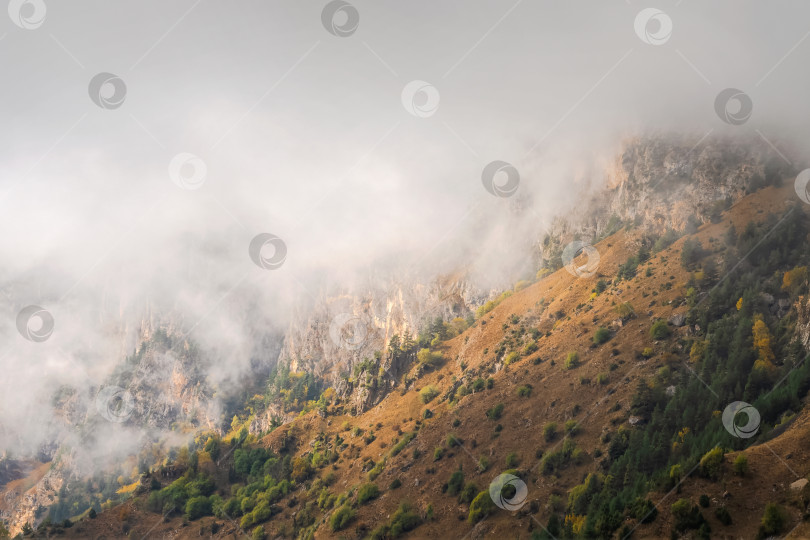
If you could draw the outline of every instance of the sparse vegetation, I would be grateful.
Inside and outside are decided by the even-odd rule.
[[[479,521],[494,511],[496,507],[493,502],[488,491],[482,491],[471,501],[468,518],[468,521],[473,524]]]
[[[596,345],[600,345],[610,340],[611,336],[611,331],[604,327],[599,327],[596,331],[593,337],[593,343]]]
[[[433,385],[429,385],[421,389],[419,393],[422,403],[426,404],[433,400],[437,396],[439,395],[439,391]]]
[[[566,439],[563,443],[562,448],[545,454],[541,462],[541,470],[543,474],[548,475],[557,473],[572,463],[578,463],[581,458],[581,450],[576,447],[576,445],[572,439]]]
[[[464,485],[464,475],[461,470],[457,470],[452,473],[450,478],[447,484],[447,493],[452,496],[455,496],[461,493]]]
[[[557,434],[557,424],[554,422],[546,423],[543,429],[543,434],[545,442],[550,442],[554,440]]]
[[[784,509],[776,503],[767,503],[758,533],[758,538],[764,538],[779,534],[784,531],[788,518]]]
[[[357,494],[357,498],[358,504],[362,505],[369,501],[374,499],[378,497],[380,493],[379,489],[376,484],[372,483],[366,483],[359,487]]]
[[[745,476],[748,472],[748,462],[747,457],[744,453],[740,453],[735,459],[733,466],[735,474],[741,476]]]
[[[578,367],[579,363],[579,355],[577,351],[572,351],[567,354],[565,361],[564,366],[566,370],[570,370]]]
[[[719,478],[723,461],[724,454],[723,449],[719,447],[715,447],[704,455],[699,462],[701,475],[707,478],[715,480]]]
[[[622,302],[624,303],[617,304],[614,309],[618,316],[623,320],[627,320],[635,315],[635,310],[630,302]]]
[[[346,528],[356,516],[356,512],[351,507],[345,504],[336,510],[335,510],[329,520],[330,528],[335,532]]]
[[[651,338],[655,340],[662,340],[667,338],[670,336],[671,332],[665,320],[658,320],[652,324],[651,328],[649,333]]]
[[[503,413],[504,407],[504,403],[498,403],[493,407],[486,412],[486,416],[491,420],[497,420],[501,418]]]

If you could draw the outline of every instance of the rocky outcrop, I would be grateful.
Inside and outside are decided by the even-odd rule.
[[[572,215],[557,219],[552,224],[550,236],[564,241],[575,234],[591,239],[598,238],[612,231],[611,227],[618,222],[634,222],[638,226],[659,234],[668,229],[680,231],[691,225],[699,225],[710,221],[745,195],[764,186],[777,184],[796,175],[798,161],[787,148],[783,150],[794,164],[789,166],[763,139],[754,136],[733,138],[710,136],[705,137],[668,135],[633,138],[625,141],[621,150],[607,166],[604,188],[597,186]]]
[[[348,385],[345,380],[357,364],[366,359],[372,359],[378,351],[384,353],[392,336],[409,332],[415,337],[428,321],[440,317],[446,321],[469,315],[474,309],[488,299],[490,293],[477,289],[462,275],[440,277],[427,284],[411,281],[391,281],[327,295],[310,310],[294,318],[285,336],[279,362],[289,363],[290,369],[307,371],[321,378],[341,396],[357,411],[362,411],[380,401],[390,388],[389,383],[400,376],[405,366],[395,365],[392,359],[383,354],[379,368],[389,376],[381,378],[381,386]]]
[[[806,350],[810,353],[810,298],[800,298],[796,305],[797,312],[796,335]]]
[[[660,232],[668,228],[682,231],[692,219],[702,223],[710,220],[719,212],[738,200],[747,193],[764,186],[780,182],[783,178],[793,175],[796,171],[778,156],[766,142],[754,137],[733,139],[729,138],[708,137],[703,140],[686,137],[669,137],[634,138],[629,140],[608,171],[608,187],[613,193],[606,207],[608,212],[625,220],[639,219],[644,226]]]
[[[12,536],[21,532],[24,525],[29,524],[34,528],[45,519],[49,507],[57,501],[58,494],[70,473],[66,463],[61,463],[50,466],[44,464],[39,467],[48,467],[45,475],[34,473],[34,485],[30,485],[31,477],[11,483],[2,492],[2,500],[0,500],[0,519],[4,520]]]

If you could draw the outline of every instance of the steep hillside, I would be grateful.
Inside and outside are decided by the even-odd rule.
[[[50,527],[50,533],[70,537],[242,537],[384,538],[410,534],[413,538],[627,536],[650,538],[684,535],[738,538],[755,536],[768,503],[778,503],[764,533],[793,530],[807,510],[806,490],[791,490],[790,483],[810,473],[801,441],[807,436],[807,416],[799,410],[809,385],[795,304],[807,290],[805,208],[793,205],[793,185],[756,191],[689,236],[666,239],[628,225],[596,244],[601,263],[593,277],[577,278],[564,267],[481,308],[473,325],[452,339],[434,342],[395,383],[394,390],[367,411],[349,415],[350,403],[334,394],[320,397],[322,405],[256,439],[245,430],[221,440],[214,434],[173,465],[144,474],[132,500],[66,527]],[[753,402],[763,419],[755,438],[734,437],[721,421],[723,407],[736,400]],[[492,482],[506,470],[526,485],[526,491],[502,492],[517,505],[514,512],[495,507],[488,491]],[[739,453],[747,455],[747,468],[736,464]],[[380,369],[381,356],[367,371]]]

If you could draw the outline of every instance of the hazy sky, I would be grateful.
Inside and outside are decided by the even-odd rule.
[[[647,132],[684,131],[695,135],[756,133],[774,143],[807,136],[810,5],[805,2],[534,2],[353,2],[335,14],[336,36],[326,30],[322,14],[327,2],[100,1],[13,2],[0,22],[0,55],[3,129],[0,133],[0,288],[2,301],[0,368],[8,375],[0,385],[0,421],[12,430],[47,408],[47,395],[57,383],[101,379],[124,343],[107,344],[101,336],[113,334],[149,300],[175,309],[184,329],[209,346],[228,346],[236,370],[245,365],[254,319],[246,321],[245,301],[260,306],[259,320],[283,310],[278,297],[317,296],[316,271],[346,277],[380,264],[402,271],[427,259],[439,261],[461,243],[497,267],[499,250],[573,204],[588,181],[600,181],[599,161],[610,157],[622,138]],[[32,343],[21,339],[14,324],[18,311],[29,304],[44,305],[54,316],[56,328],[48,342]],[[248,256],[248,244],[258,233],[274,233],[287,244],[287,258],[279,270],[260,270]],[[482,169],[496,159],[515,166],[521,181],[515,197],[496,198],[482,186]],[[740,126],[724,123],[715,111],[715,97],[728,87],[749,95],[754,110]],[[197,163],[196,189],[185,189],[171,178],[170,163],[183,152],[199,157],[175,159],[184,175]],[[531,222],[511,223],[510,202],[532,199]],[[123,82],[117,93],[97,80],[98,73],[111,73]],[[422,92],[402,97],[409,87]],[[360,22],[352,29],[354,9]]]

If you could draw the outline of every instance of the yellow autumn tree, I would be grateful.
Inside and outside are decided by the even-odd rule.
[[[695,340],[692,345],[689,356],[692,363],[695,363],[699,361],[703,358],[706,348],[706,342],[702,340]]]
[[[796,267],[786,272],[783,276],[782,290],[794,292],[803,284],[808,280],[808,270],[806,266],[802,266],[800,267]]]
[[[768,328],[760,314],[757,314],[754,319],[754,324],[752,329],[753,333],[753,344],[758,356],[754,364],[754,369],[767,370],[771,370],[775,368],[774,363],[775,357],[771,347],[771,343],[772,337]]]
[[[585,523],[587,516],[580,516],[570,514],[565,516],[565,523],[567,527],[570,524],[572,530],[575,535],[581,532]]]

